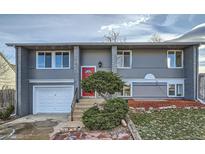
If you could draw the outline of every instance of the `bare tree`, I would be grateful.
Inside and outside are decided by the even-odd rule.
[[[151,39],[150,37],[151,42],[162,42],[163,40],[161,37],[158,33],[154,33],[151,37]]]
[[[121,32],[114,31],[112,28],[112,30],[108,32],[108,33],[104,35],[104,40],[107,42],[125,42],[126,40],[126,38],[121,36],[120,33]]]

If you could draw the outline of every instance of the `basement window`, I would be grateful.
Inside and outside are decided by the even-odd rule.
[[[168,84],[168,96],[171,97],[183,97],[184,93],[184,85],[182,84]]]
[[[132,96],[132,84],[128,83],[124,83],[126,84],[124,85],[122,91],[119,93],[117,94],[121,97],[128,97]]]

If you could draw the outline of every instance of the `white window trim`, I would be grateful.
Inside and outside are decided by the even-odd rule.
[[[53,51],[36,51],[36,69],[70,69],[70,58],[71,60],[70,56],[71,58],[70,51],[71,50],[57,50]],[[56,53],[55,55],[56,52],[68,52],[69,54],[69,67],[56,67],[55,64],[55,57]],[[45,52],[51,53],[51,66],[52,67],[48,68],[43,67],[45,68],[38,67],[38,53],[40,52],[42,52],[47,53]]]
[[[133,90],[133,82],[127,82],[125,83],[130,84],[130,94],[132,95],[128,96],[124,96],[124,92],[123,95],[118,95],[118,97],[124,97],[128,98],[133,96],[133,92],[132,94]]]
[[[55,69],[70,69],[70,51],[55,51],[54,56],[54,65]],[[56,57],[56,52],[62,52],[60,53],[68,52],[69,54],[69,67],[60,67],[56,67],[55,63]],[[62,64],[63,62],[63,56],[62,58]],[[61,65],[63,66],[63,64]]]
[[[184,97],[185,88],[184,87],[184,82],[180,82],[174,81],[176,82],[168,82],[167,85],[167,96],[170,97]],[[183,95],[181,96],[177,96],[177,84],[182,84],[183,90]],[[170,84],[174,84],[175,86],[175,95],[169,95],[169,86]]]
[[[184,66],[184,55],[183,50],[167,50],[167,68],[172,69],[182,69]],[[174,52],[175,58],[174,56],[175,60],[174,58],[175,67],[173,67],[169,66],[168,57],[169,52]],[[176,67],[176,52],[181,52],[182,54],[182,59],[181,57],[182,65],[181,67]]]
[[[29,83],[74,83],[74,79],[29,79]]]
[[[130,54],[130,66],[128,67],[119,67],[117,66],[118,69],[128,69],[132,68],[132,50],[117,50],[117,52],[122,52],[123,54],[123,66],[124,64],[124,52],[129,52]],[[118,55],[118,54],[117,53],[117,55]]]

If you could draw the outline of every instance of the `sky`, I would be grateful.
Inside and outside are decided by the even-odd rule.
[[[205,40],[205,15],[199,15],[188,14],[184,15],[170,14],[169,15],[163,14],[150,14],[152,15],[145,14],[131,15],[127,14],[103,15],[71,15],[66,15],[0,15],[0,51],[8,58],[11,63],[15,63],[15,55],[14,49],[10,47],[6,47],[5,43],[10,43],[15,42],[20,43],[33,42],[31,43],[46,42],[58,42],[81,41],[86,41],[84,42],[93,41],[104,41],[103,36],[108,33],[112,29],[120,33],[123,38],[126,38],[126,41],[145,42],[150,41],[150,37],[155,33],[157,33],[161,36],[164,41],[175,39],[179,39],[183,38],[189,39],[196,35],[197,39],[199,35],[201,35],[200,40],[203,39]],[[203,54],[202,52],[201,56],[203,60],[201,64],[205,66],[205,49]],[[197,30],[200,29],[201,31]]]

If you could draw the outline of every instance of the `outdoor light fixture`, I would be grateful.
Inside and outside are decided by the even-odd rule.
[[[98,63],[99,68],[103,67],[102,66],[102,62],[100,60]]]

